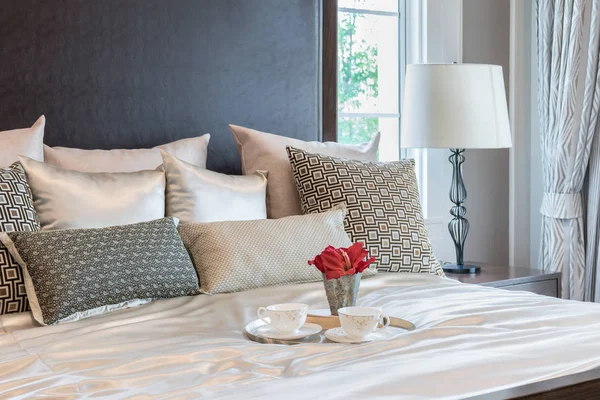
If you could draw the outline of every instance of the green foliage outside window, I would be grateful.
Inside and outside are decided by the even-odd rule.
[[[338,28],[338,112],[360,112],[362,106],[361,100],[367,98],[378,98],[378,74],[377,59],[378,51],[377,46],[371,45],[357,35],[357,23],[366,17],[356,13],[340,13]],[[340,118],[338,122],[338,141],[342,143],[362,143],[370,140],[372,136],[376,134],[379,128],[379,118]]]

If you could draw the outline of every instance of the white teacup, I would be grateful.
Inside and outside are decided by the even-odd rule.
[[[308,305],[299,303],[285,303],[283,304],[277,304],[258,308],[257,314],[260,319],[280,332],[285,333],[291,333],[302,327],[306,321],[308,309]],[[268,321],[265,317],[269,317]]]
[[[354,338],[362,339],[369,334],[386,328],[390,323],[390,319],[388,316],[382,315],[382,310],[374,307],[346,307],[338,309],[338,313],[341,326],[345,333]],[[382,326],[381,328],[376,328],[380,322]]]

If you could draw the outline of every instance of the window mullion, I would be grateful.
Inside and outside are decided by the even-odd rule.
[[[379,113],[347,112],[339,112],[339,116],[341,117],[356,118],[400,118],[400,114],[398,113]]]
[[[399,12],[385,11],[372,10],[368,9],[363,9],[343,7],[339,7],[338,10],[339,12],[352,13],[372,15],[385,16],[394,17],[398,17],[400,13]]]

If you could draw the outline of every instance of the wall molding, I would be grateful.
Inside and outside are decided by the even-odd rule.
[[[528,164],[530,143],[528,130],[530,114],[530,62],[531,40],[530,33],[527,28],[529,24],[531,3],[517,0],[510,0],[510,50],[508,103],[513,145],[509,152],[509,264],[513,266],[536,267],[530,265],[530,177]]]

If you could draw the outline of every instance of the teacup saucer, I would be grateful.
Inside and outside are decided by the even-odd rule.
[[[341,327],[328,329],[325,333],[326,338],[334,342],[341,343],[359,344],[374,341],[391,338],[394,334],[388,330],[382,330],[374,332],[368,335],[363,338],[357,338],[349,336]]]
[[[311,335],[316,334],[322,331],[322,327],[320,325],[312,323],[306,323],[296,331],[291,333],[287,332],[283,333],[277,330],[269,325],[264,325],[260,327],[255,331],[255,335],[265,338],[271,339],[288,340],[300,339]]]

